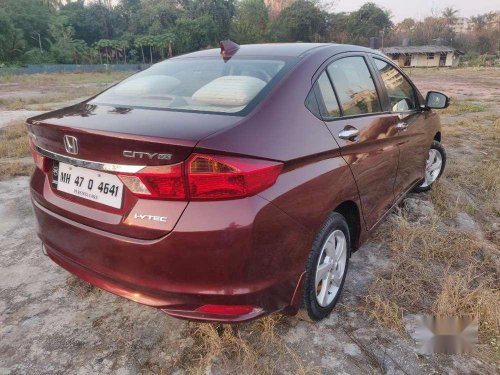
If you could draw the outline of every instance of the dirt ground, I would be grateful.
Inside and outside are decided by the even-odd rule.
[[[0,176],[0,345],[0,374],[250,374],[494,374],[499,372],[500,354],[498,339],[500,319],[499,276],[500,177],[500,69],[422,70],[408,72],[424,94],[429,89],[442,90],[454,99],[452,106],[443,112],[443,142],[448,154],[448,168],[433,193],[411,195],[362,248],[353,255],[341,301],[329,318],[317,323],[276,315],[238,326],[221,326],[186,322],[172,318],[154,309],[134,303],[95,288],[64,271],[42,254],[40,242],[34,233],[35,222],[32,213],[26,176]],[[480,315],[480,340],[475,352],[467,355],[418,355],[413,335],[415,313],[474,314]],[[61,86],[71,80],[77,85],[93,85],[91,77],[61,77],[58,82]],[[2,156],[2,162],[24,158],[7,149]],[[31,92],[22,77],[15,95],[22,99],[24,89]],[[433,270],[426,281],[423,276],[428,265]],[[471,275],[471,281],[464,284],[466,274]],[[102,85],[102,76],[94,82]],[[14,77],[8,84],[17,84]]]

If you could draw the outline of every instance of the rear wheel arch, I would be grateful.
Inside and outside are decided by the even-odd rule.
[[[344,217],[347,222],[349,229],[350,239],[352,250],[356,250],[358,246],[358,242],[361,229],[361,220],[360,211],[358,205],[353,201],[345,201],[338,206],[332,211],[340,213]]]

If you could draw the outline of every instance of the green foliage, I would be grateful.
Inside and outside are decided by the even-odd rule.
[[[413,44],[430,44],[437,38],[453,43],[454,47],[483,54],[497,52],[500,29],[490,27],[494,17],[493,12],[471,18],[472,30],[469,34],[455,35],[452,27],[457,21],[457,10],[451,7],[445,8],[440,16],[429,17],[421,21],[407,19],[393,27],[390,12],[368,2],[352,13],[333,13],[327,3],[316,0],[298,0],[290,4],[271,19],[264,0],[71,0],[0,0],[0,66],[30,63],[151,63],[172,56],[218,45],[219,41],[229,37],[240,44],[273,42],[335,42],[367,45],[370,37],[377,36],[385,38],[385,45],[399,45],[403,38],[410,38]]]
[[[16,29],[21,31],[21,35],[24,42],[24,48],[22,52],[33,47],[38,47],[38,39],[34,38],[33,32],[37,32],[41,34],[43,38],[48,36],[49,27],[52,17],[53,16],[48,7],[43,5],[41,1],[25,0],[0,0],[0,8],[7,16],[12,24]]]
[[[21,56],[26,44],[23,38],[22,30],[16,28],[10,17],[0,8],[0,61],[13,62],[19,59],[19,56]]]
[[[214,29],[209,31],[214,33],[214,38],[218,40],[228,39],[231,22],[235,14],[235,0],[192,0],[190,1],[186,1],[187,16],[190,18],[197,19],[205,16],[212,18],[215,25]]]
[[[207,15],[191,19],[183,17],[176,21],[175,31],[177,42],[175,46],[175,51],[179,54],[208,47],[217,45],[217,26],[213,19],[210,16]]]
[[[40,49],[38,48],[34,48],[32,49],[27,51],[24,55],[23,60],[28,64],[37,64],[52,63],[53,61],[52,56],[46,52],[40,51]]]
[[[241,0],[237,5],[235,17],[233,21],[230,33],[231,39],[241,44],[260,43],[267,41],[269,32],[269,12],[263,0]]]
[[[387,31],[392,27],[392,23],[390,19],[390,15],[385,11],[373,3],[365,3],[360,9],[349,14],[347,22],[347,31],[350,37],[350,42],[356,44],[367,45],[370,37],[376,37],[380,36],[382,31]]]
[[[289,42],[297,41],[308,42],[315,42],[322,41],[327,29],[327,13],[322,11],[314,2],[307,0],[300,0],[293,3],[284,9],[282,11],[274,23],[274,31],[278,40]]]

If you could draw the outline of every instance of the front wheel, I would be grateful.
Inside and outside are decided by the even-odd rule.
[[[434,140],[431,145],[426,163],[425,171],[425,175],[423,180],[421,184],[413,190],[418,193],[423,192],[430,190],[435,181],[440,177],[444,170],[446,163],[446,154],[443,146],[439,142]]]
[[[344,283],[348,266],[350,250],[350,241],[348,225],[345,219],[341,214],[334,212],[328,218],[317,235],[307,261],[304,288],[304,304],[311,319],[316,321],[324,318],[328,316],[336,304],[340,296]]]

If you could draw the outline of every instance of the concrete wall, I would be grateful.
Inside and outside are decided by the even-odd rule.
[[[440,53],[434,53],[434,59],[428,59],[426,53],[416,53],[411,55],[411,67],[439,67],[440,59]],[[448,52],[446,56],[445,67],[457,67],[459,63],[460,57],[459,55],[452,52]],[[400,55],[399,59],[394,59],[391,54],[389,57],[393,62],[401,67],[404,67],[404,56]]]
[[[454,52],[449,52],[447,55],[446,62],[446,66],[457,67],[459,63],[460,59],[460,55],[456,54],[452,53]]]
[[[412,67],[438,67],[439,65],[439,57],[440,55],[436,53],[435,55],[434,53],[434,59],[427,59],[427,54],[416,54],[412,55],[411,64]]]

